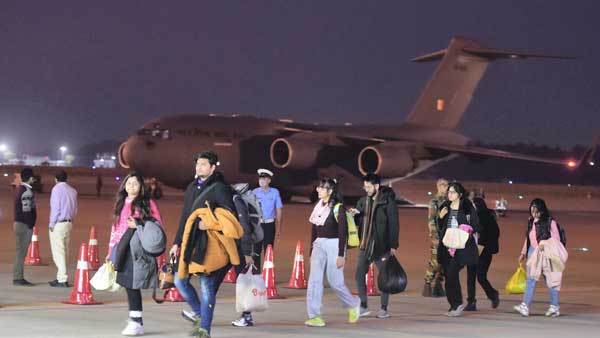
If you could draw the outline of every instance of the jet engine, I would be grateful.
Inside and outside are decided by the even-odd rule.
[[[359,170],[363,175],[367,173],[375,173],[382,177],[400,177],[409,173],[414,169],[415,163],[411,155],[411,145],[406,144],[399,142],[389,142],[366,147],[361,150],[358,156],[358,166]]]
[[[270,146],[270,158],[273,165],[278,168],[284,168],[300,170],[309,168],[315,164],[319,152],[323,145],[322,141],[314,137],[314,135],[302,134],[298,134],[287,138],[278,138],[273,141]]]

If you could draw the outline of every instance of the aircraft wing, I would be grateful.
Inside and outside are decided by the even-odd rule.
[[[550,158],[530,155],[514,153],[496,149],[485,148],[474,146],[461,146],[437,144],[426,144],[425,147],[430,149],[441,150],[468,156],[471,155],[475,155],[489,157],[495,157],[521,160],[544,163],[564,165],[571,167],[578,166],[579,162],[572,160]]]

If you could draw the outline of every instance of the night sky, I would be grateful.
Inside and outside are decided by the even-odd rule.
[[[575,56],[577,60],[553,60],[497,61],[489,66],[460,125],[460,131],[473,139],[499,143],[531,142],[565,146],[589,143],[600,131],[600,84],[599,1],[422,1],[323,1],[78,1],[2,1],[0,13],[0,143],[5,143],[18,153],[55,151],[62,143],[74,150],[88,143],[124,139],[144,123],[157,116],[182,113],[233,112],[313,122],[402,122],[438,64],[409,63],[410,58],[445,48],[453,35],[471,37],[493,47]]]

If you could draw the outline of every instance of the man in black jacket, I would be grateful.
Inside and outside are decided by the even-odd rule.
[[[225,183],[222,173],[216,171],[218,164],[218,157],[214,152],[208,151],[199,154],[195,159],[196,178],[188,186],[185,191],[184,204],[177,233],[172,247],[170,251],[171,256],[178,256],[186,223],[191,213],[195,210],[206,206],[205,201],[209,202],[212,208],[221,207],[229,210],[237,215],[233,199],[233,192],[230,186]],[[192,313],[183,310],[182,317],[197,323],[195,334],[200,337],[209,337],[217,292],[224,278],[231,265],[227,264],[226,266],[209,274],[199,274],[198,278],[201,289],[199,294],[190,283],[190,278],[180,279],[175,273],[175,283],[180,293],[192,309]],[[202,221],[199,220],[199,229],[204,230]],[[210,259],[208,256],[203,259]]]
[[[363,177],[363,186],[367,195],[359,200],[355,209],[350,209],[357,219],[361,241],[356,273],[355,277],[361,302],[360,315],[365,317],[371,313],[368,309],[365,277],[371,263],[374,262],[380,272],[383,266],[383,259],[395,254],[399,244],[399,223],[396,199],[394,191],[390,187],[380,186],[380,178],[375,174],[368,174]],[[381,308],[376,318],[386,318],[390,316],[387,309],[389,294],[381,292]]]

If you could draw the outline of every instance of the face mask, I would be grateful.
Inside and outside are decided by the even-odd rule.
[[[262,189],[263,188],[267,186],[267,184],[266,180],[260,179],[259,181],[259,185]]]

